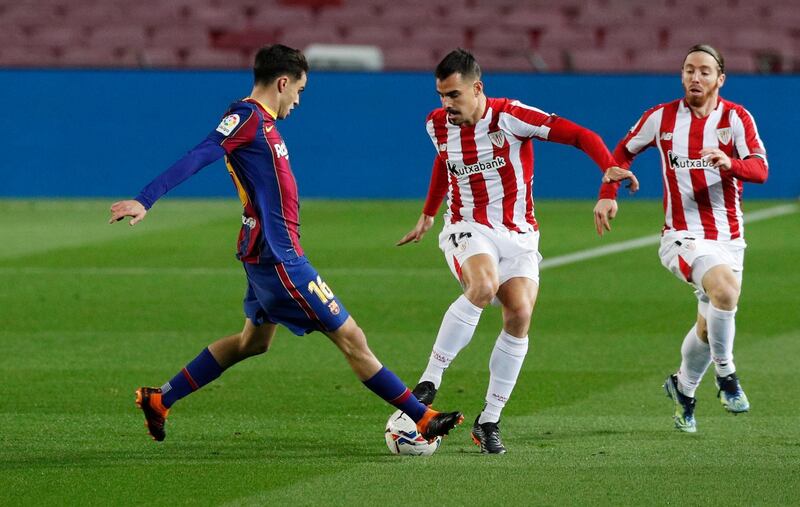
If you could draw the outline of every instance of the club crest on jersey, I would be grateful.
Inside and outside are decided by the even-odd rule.
[[[438,145],[438,149],[440,152],[444,152],[447,151],[447,145],[446,143],[442,143]]]
[[[732,132],[730,127],[716,129],[717,137],[720,143],[724,145],[729,143],[732,137]]]
[[[226,136],[230,135],[233,130],[239,124],[240,120],[240,116],[237,114],[232,114],[223,118],[222,120],[216,129],[216,131]]]
[[[494,146],[501,148],[504,146],[506,138],[502,131],[495,132],[489,132],[488,136]]]
[[[340,308],[336,300],[329,302],[328,307],[329,311],[334,315],[338,315],[340,312]]]

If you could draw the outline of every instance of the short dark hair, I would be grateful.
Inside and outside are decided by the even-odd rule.
[[[255,84],[269,85],[279,77],[283,75],[289,75],[296,79],[300,79],[304,73],[308,73],[309,67],[306,58],[300,50],[291,48],[280,44],[275,44],[262,47],[258,51],[255,57],[253,70]]]
[[[691,47],[688,51],[686,55],[688,58],[688,55],[694,52],[703,52],[708,54],[714,58],[718,65],[719,70],[721,74],[724,73],[725,66],[724,65],[724,59],[721,53],[716,49],[710,45],[706,44],[698,44]]]
[[[474,56],[469,52],[462,48],[457,48],[445,56],[435,69],[435,77],[441,81],[456,73],[460,73],[464,77],[468,77],[480,79],[481,75],[481,70]]]

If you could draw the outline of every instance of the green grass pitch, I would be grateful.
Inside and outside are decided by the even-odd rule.
[[[106,225],[110,200],[0,200],[0,505],[606,505],[797,505],[800,501],[800,404],[796,390],[800,360],[800,213],[749,224],[744,286],[737,321],[736,360],[753,412],[735,417],[723,412],[709,373],[698,390],[697,435],[682,434],[672,428],[671,405],[660,388],[665,376],[679,365],[679,346],[695,315],[693,293],[659,265],[655,245],[543,271],[527,360],[502,422],[508,455],[481,456],[469,438],[469,426],[480,409],[488,380],[488,357],[501,323],[498,309],[487,309],[473,341],[448,370],[436,406],[464,411],[466,420],[431,458],[390,456],[383,441],[383,426],[392,409],[359,384],[333,345],[321,333],[298,338],[281,329],[269,353],[238,364],[213,384],[176,404],[169,417],[167,441],[157,444],[147,436],[132,393],[138,385],[161,385],[215,338],[240,331],[245,277],[232,252],[241,219],[236,201],[168,199],[156,206],[140,226]],[[377,356],[412,386],[423,369],[444,310],[460,292],[438,250],[434,231],[422,243],[398,248],[393,245],[417,220],[420,202],[305,201],[302,208],[304,249],[365,331]],[[601,240],[594,235],[590,201],[537,201],[545,258],[659,232],[663,218],[659,202],[624,202],[611,234]],[[746,202],[748,212],[782,203]]]

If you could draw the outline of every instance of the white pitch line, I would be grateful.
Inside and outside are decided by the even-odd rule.
[[[220,268],[194,267],[183,268],[175,267],[66,267],[0,267],[0,276],[10,274],[41,275],[61,274],[68,275],[112,276],[149,276],[153,275],[192,276],[239,276],[244,272],[241,267]],[[545,259],[540,264],[540,270],[566,265],[660,243],[661,235],[652,235],[611,244]],[[439,276],[442,271],[438,268],[320,268],[321,273],[345,276],[387,276],[401,272],[406,275],[417,276]],[[752,223],[797,212],[799,208],[797,204],[786,204],[746,213],[746,223]]]
[[[566,265],[643,247],[660,243],[661,235],[652,235],[581,251],[554,257],[550,259],[544,259],[540,264],[540,270]],[[745,217],[745,224],[753,223],[775,217],[794,213],[798,211],[798,204],[786,204],[747,213]]]
[[[561,266],[595,258],[659,243],[662,235],[653,235],[611,244],[567,254],[562,255],[551,258],[546,258],[539,264],[540,270]]]

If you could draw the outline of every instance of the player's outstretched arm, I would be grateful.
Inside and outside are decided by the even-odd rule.
[[[410,242],[419,242],[431,228],[434,222],[434,217],[423,213],[420,217],[415,227],[400,240],[396,244],[397,246],[401,246]]]
[[[609,167],[604,173],[598,199],[593,211],[596,232],[602,237],[605,231],[611,231],[611,221],[615,218],[618,211],[618,206],[616,200],[617,192],[620,182],[626,179],[630,181],[628,187],[631,193],[638,191],[640,185],[636,176],[628,169],[636,155],[625,149],[625,143],[630,135],[620,142],[614,151],[613,156],[618,165]]]
[[[446,194],[448,182],[446,168],[442,159],[438,155],[434,159],[428,192],[422,213],[415,227],[400,240],[396,244],[396,246],[401,246],[410,242],[419,242],[430,229],[434,222],[434,218],[437,213]]]
[[[124,200],[113,203],[110,209],[111,213],[110,224],[123,220],[126,217],[133,217],[129,224],[132,226],[143,220],[148,211],[138,200]]]
[[[223,156],[225,152],[223,148],[212,139],[207,138],[149,183],[134,199],[121,201],[114,203],[111,208],[112,215],[109,224],[121,220],[127,216],[133,217],[129,224],[133,226],[144,218],[149,208],[163,195],[211,163]]]

